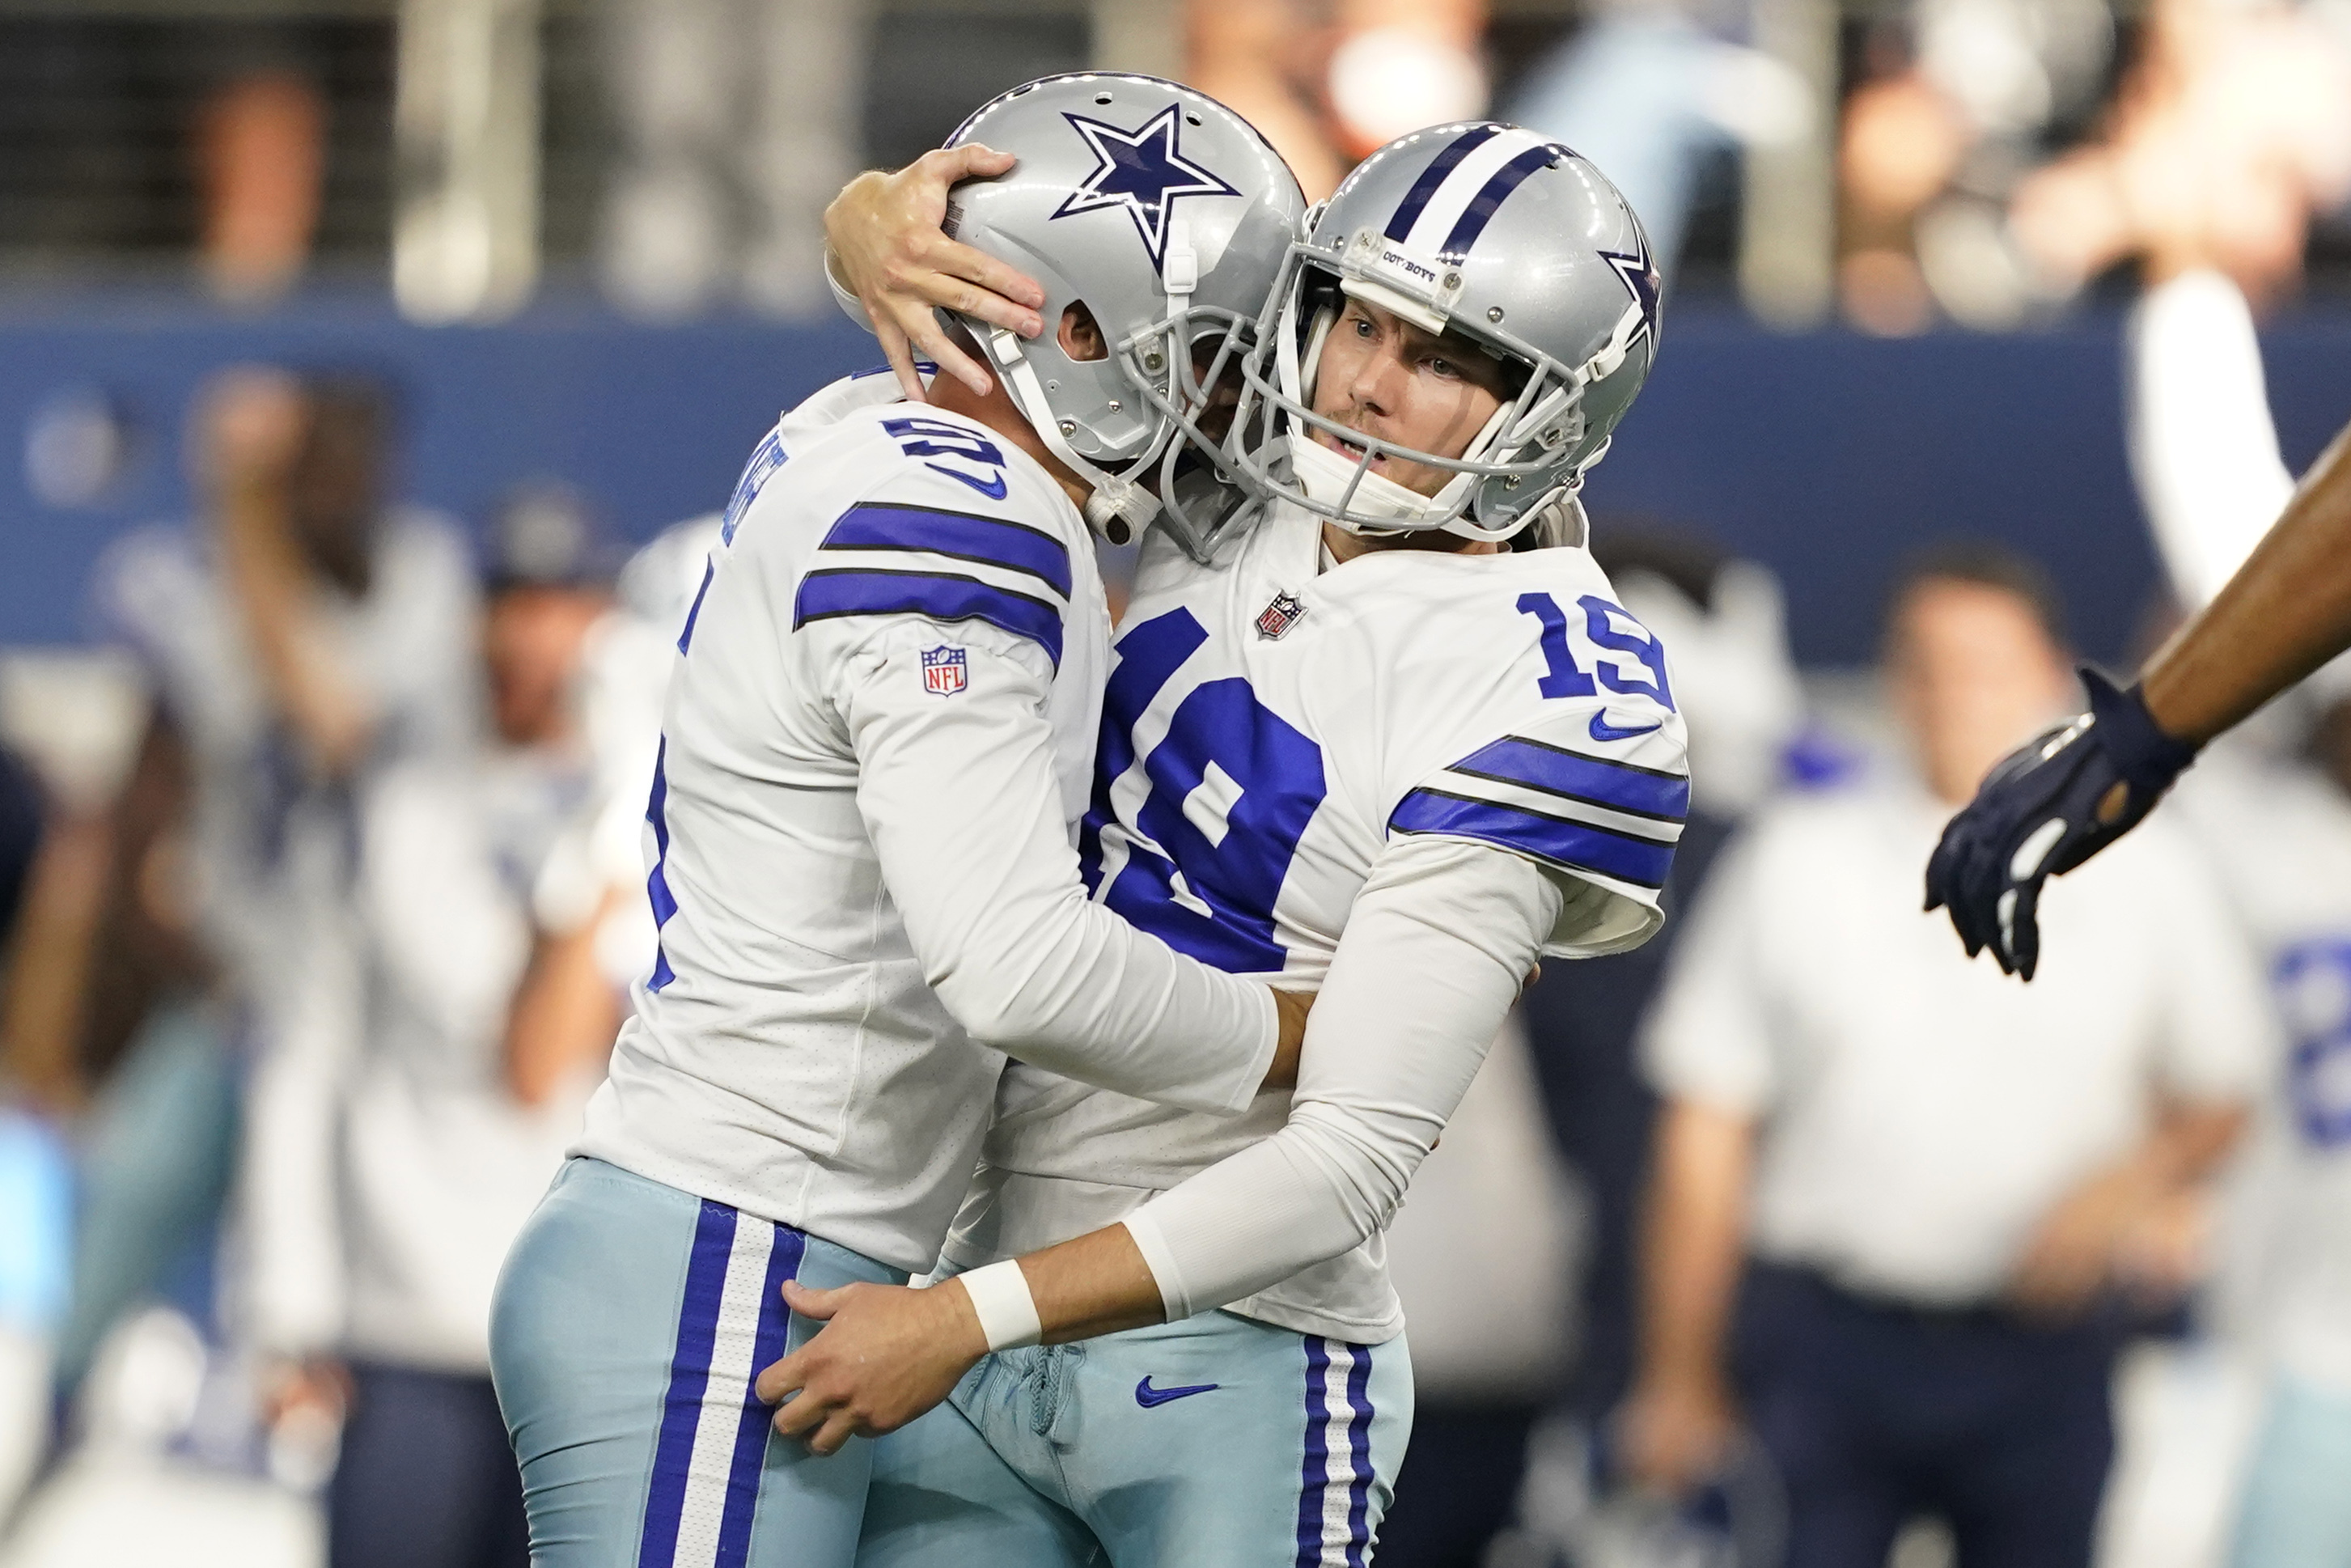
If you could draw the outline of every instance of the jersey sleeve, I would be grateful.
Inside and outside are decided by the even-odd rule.
[[[1558,921],[1560,886],[1524,857],[1440,836],[1397,841],[1384,848],[1358,896],[1311,1019],[1288,1122],[1278,1133],[1184,1180],[1124,1219],[1157,1282],[1169,1322],[1242,1299],[1358,1245],[1386,1226],[1487,1055],[1544,936]]]
[[[1053,1071],[1129,1094],[1220,1114],[1246,1107],[1270,1065],[1277,1036],[1271,991],[1187,959],[1085,898],[1055,779],[1051,735],[1042,707],[1049,675],[1040,651],[989,624],[971,631],[901,622],[868,643],[852,662],[844,708],[859,764],[858,802],[925,978],[952,1016],[978,1040]],[[960,689],[944,698],[930,682],[941,653],[959,654]]]
[[[1390,835],[1426,835],[1478,841],[1523,857],[1551,873],[1563,894],[1557,924],[1543,943],[1545,952],[1570,956],[1595,956],[1639,946],[1663,924],[1658,902],[1689,807],[1689,789],[1683,721],[1665,701],[1626,681],[1627,690],[1558,698],[1504,716],[1500,732],[1464,747],[1454,760],[1428,773],[1405,791],[1387,819]]]
[[[973,495],[974,506],[956,506],[954,491],[977,488],[979,441],[960,426],[935,421],[892,434],[952,476],[896,475],[844,508],[825,529],[793,591],[791,636],[810,640],[812,659],[857,758],[859,808],[927,984],[974,1039],[1036,1065],[1114,1092],[1224,1114],[1247,1107],[1270,1065],[1278,1032],[1270,991],[1186,957],[1085,897],[1058,773],[1050,702],[1073,616],[1102,613],[1082,593],[1073,538],[1002,514],[1029,497]]]

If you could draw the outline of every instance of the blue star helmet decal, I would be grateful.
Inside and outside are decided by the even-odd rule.
[[[1167,241],[1169,210],[1176,197],[1195,195],[1240,195],[1239,192],[1211,171],[1185,159],[1180,151],[1181,104],[1172,104],[1138,129],[1130,131],[1067,111],[1063,116],[1088,141],[1099,162],[1081,184],[1051,215],[1054,220],[1104,209],[1125,209],[1156,268],[1163,267]]]
[[[1603,251],[1598,253],[1625,283],[1641,314],[1641,322],[1626,343],[1627,350],[1646,337],[1649,340],[1653,356],[1656,347],[1656,325],[1662,280],[1653,260],[1646,235],[1635,227],[1637,253],[1630,254]]]

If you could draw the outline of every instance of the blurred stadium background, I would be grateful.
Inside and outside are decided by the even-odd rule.
[[[2327,0],[0,0],[0,737],[37,779],[52,839],[113,811],[144,729],[150,689],[92,586],[133,530],[199,519],[197,393],[225,366],[260,364],[377,377],[397,402],[392,495],[452,517],[496,567],[492,520],[522,487],[559,486],[616,548],[718,508],[776,411],[880,356],[820,285],[821,208],[850,173],[910,161],[993,93],[1045,72],[1096,67],[1180,76],[1259,120],[1319,197],[1362,152],[1415,126],[1488,112],[1520,120],[1585,152],[1627,188],[1671,277],[1659,369],[1587,496],[1600,528],[1707,545],[1776,577],[1810,718],[1782,735],[1797,772],[1834,773],[1882,738],[1871,681],[1886,593],[1919,547],[1955,537],[2003,542],[2047,569],[2081,653],[2116,664],[2142,652],[2176,594],[2160,542],[2162,454],[2265,440],[2298,473],[2351,412],[2351,5]],[[237,1336],[234,1220],[201,1216],[180,1258],[125,1310],[71,1401],[52,1395],[49,1357],[68,1312],[81,1167],[110,1063],[42,1061],[13,1037],[0,1123],[0,1565],[317,1563],[332,1437],[219,1396],[220,1380],[259,1377]],[[1536,1134],[1489,1186],[1449,1174],[1468,1209],[1540,1207],[1549,1238],[1498,1239],[1519,1267],[1568,1281],[1535,1302],[1550,1337],[1460,1400],[1504,1411],[1506,1498],[1444,1562],[1629,1563],[1559,1522],[1567,1427],[1538,1419],[1569,1386],[1600,1209],[1536,1019],[1526,1028],[1535,1073],[1507,1083]],[[2200,1330],[2172,1324],[2159,1372],[2126,1361],[2124,1445],[2103,1560],[2122,1564],[2218,1563],[2252,1395]],[[2143,305],[2147,287],[2203,269],[2233,288],[2168,361]],[[2134,364],[2243,369],[2179,392],[2186,415],[2135,401]],[[1948,1559],[1931,1521],[1903,1537],[1903,1568]],[[1415,1355],[1441,1364],[1442,1304]]]

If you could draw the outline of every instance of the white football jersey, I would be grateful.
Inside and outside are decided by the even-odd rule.
[[[2246,1244],[2231,1254],[2224,1281],[2262,1344],[2296,1375],[2351,1393],[2351,799],[2314,768],[2264,759],[2246,739],[2233,737],[2220,743],[2182,779],[2170,809],[2201,839],[2251,935],[2273,987],[2286,1048],[2243,1172],[2254,1213],[2232,1228]]]
[[[1604,573],[1582,548],[1470,556],[1389,549],[1326,568],[1319,519],[1283,507],[1198,566],[1156,532],[1147,538],[1108,684],[1093,798],[1081,839],[1081,861],[1098,900],[1184,951],[1235,972],[1319,982],[1338,946],[1353,898],[1395,836],[1433,833],[1494,844],[1547,867],[1567,893],[1546,950],[1583,956],[1638,945],[1663,921],[1657,900],[1688,803],[1683,734],[1661,645],[1619,606]],[[1152,1196],[1282,1127],[1290,1096],[1268,1092],[1242,1117],[1221,1119],[1173,1111],[1016,1065],[1003,1078],[984,1169],[947,1251],[961,1265],[1028,1250],[1116,1221]],[[1304,1332],[1364,1342],[1392,1337],[1402,1322],[1376,1239],[1231,1309]]]
[[[901,402],[887,375],[837,383],[786,416],[751,458],[679,631],[649,810],[649,885],[660,946],[575,1150],[911,1270],[930,1268],[971,1172],[1002,1058],[957,1023],[1124,1087],[1229,1110],[1247,1104],[1273,1052],[1273,1006],[1267,991],[1186,961],[1085,902],[1072,837],[1086,798],[1110,630],[1104,592],[1081,514],[1041,465],[974,420]]]

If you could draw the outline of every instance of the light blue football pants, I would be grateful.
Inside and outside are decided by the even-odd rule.
[[[2231,1561],[2235,1568],[2351,1568],[2351,1396],[2283,1376],[2272,1387],[2269,1410],[2242,1499]]]
[[[1178,1322],[1070,1344],[998,1353],[978,1363],[946,1405],[878,1443],[857,1568],[1364,1568],[1405,1448],[1412,1416],[1412,1376],[1405,1339],[1366,1347],[1301,1334],[1218,1312]]]
[[[852,1568],[874,1447],[858,1438],[828,1458],[771,1434],[770,1411],[750,1390],[756,1373],[811,1335],[820,1324],[790,1318],[778,1291],[787,1278],[826,1289],[856,1281],[904,1283],[904,1274],[830,1243],[587,1158],[569,1160],[509,1252],[496,1295],[491,1333],[494,1382],[523,1476],[535,1568]]]

